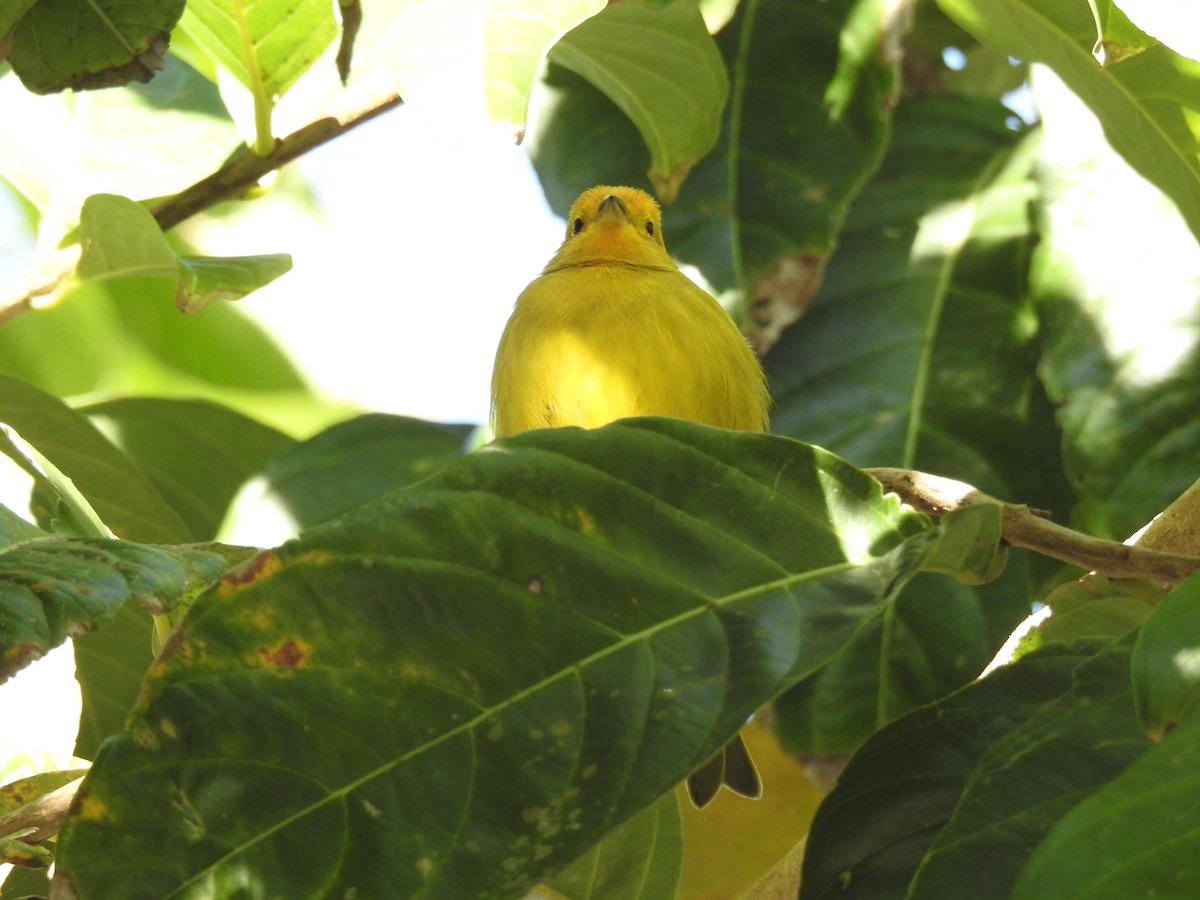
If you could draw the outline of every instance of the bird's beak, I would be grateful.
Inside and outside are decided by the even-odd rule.
[[[596,223],[603,223],[608,222],[620,224],[627,224],[629,220],[628,215],[628,210],[625,203],[620,197],[610,194],[599,205],[596,218]]]

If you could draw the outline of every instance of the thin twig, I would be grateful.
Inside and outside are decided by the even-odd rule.
[[[151,209],[152,214],[164,230],[168,230],[199,212],[220,202],[241,196],[269,173],[278,169],[302,155],[384,112],[400,105],[403,100],[394,92],[382,98],[373,98],[367,106],[350,110],[345,113],[316,120],[277,142],[275,149],[269,156],[262,157],[247,151],[231,160],[216,172]]]
[[[865,470],[883,485],[885,491],[895,493],[905,502],[922,512],[933,515],[942,515],[953,510],[981,504],[995,504],[1001,508],[1002,537],[1009,545],[1031,549],[1050,557],[1114,578],[1147,578],[1161,583],[1178,584],[1200,568],[1200,556],[1154,549],[1145,545],[1134,545],[1104,540],[1082,534],[1048,520],[1044,514],[1023,505],[1007,504],[962,482],[910,470],[891,468],[874,468]]]
[[[384,112],[401,105],[402,99],[392,91],[382,96],[375,96],[347,110],[316,120],[277,142],[274,152],[264,158],[247,150],[230,160],[217,171],[157,205],[150,211],[164,231],[219,203],[242,196],[264,177],[304,154]],[[38,298],[53,296],[75,271],[81,252],[78,245],[71,245],[0,289],[0,325],[37,305]]]

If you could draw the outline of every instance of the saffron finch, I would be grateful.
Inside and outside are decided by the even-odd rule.
[[[767,425],[769,398],[761,366],[727,311],[679,270],[665,250],[659,205],[646,192],[628,187],[597,186],[583,192],[570,209],[565,240],[542,272],[519,296],[499,343],[492,378],[492,423],[496,437],[536,428],[566,426],[596,427],[619,418],[651,415],[675,417],[730,429],[764,431]],[[711,801],[723,783],[741,795],[757,798],[762,792],[758,775],[739,735],[687,779],[688,795],[699,808]]]

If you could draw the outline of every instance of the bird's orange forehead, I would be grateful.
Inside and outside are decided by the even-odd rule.
[[[634,218],[651,217],[658,221],[660,214],[659,205],[650,195],[639,189],[623,186],[608,186],[602,185],[588,189],[580,195],[571,208],[569,220],[579,216],[589,219],[596,214],[601,204],[610,195],[619,197],[625,204],[630,216]]]

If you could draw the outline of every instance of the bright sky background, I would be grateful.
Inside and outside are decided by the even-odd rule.
[[[242,215],[252,227],[189,230],[211,255],[285,251],[293,255],[294,271],[240,302],[242,309],[263,324],[288,349],[321,390],[369,409],[447,421],[484,421],[487,415],[490,372],[495,346],[518,292],[539,272],[561,240],[561,224],[549,213],[526,152],[491,131],[449,133],[403,106],[365,124],[301,159],[298,166],[310,181],[325,222],[279,204],[248,204]]]

